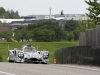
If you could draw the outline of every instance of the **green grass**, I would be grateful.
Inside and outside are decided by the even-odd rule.
[[[35,47],[39,46],[38,47],[38,51],[39,49],[40,51],[44,49],[48,50],[50,54],[49,61],[50,59],[49,63],[53,63],[54,53],[55,51],[61,48],[67,47],[78,46],[78,41],[76,42],[69,42],[65,41],[67,42],[1,42],[0,45],[0,54],[2,57],[3,62],[7,62],[7,56],[8,50],[8,46],[9,44],[9,48],[12,49],[16,48],[21,49],[24,44],[30,44]]]

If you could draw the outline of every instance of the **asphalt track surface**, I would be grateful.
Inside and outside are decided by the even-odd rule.
[[[73,65],[68,65],[66,64],[67,65],[55,64],[39,64],[27,63],[29,64],[25,63],[12,63],[4,62],[0,62],[0,75],[100,75],[100,67],[87,66]]]

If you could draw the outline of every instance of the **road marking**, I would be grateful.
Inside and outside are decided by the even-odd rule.
[[[8,73],[6,72],[0,71],[0,73],[2,73],[8,75],[17,75],[15,74]]]
[[[91,68],[86,67],[76,66],[66,66],[66,67],[79,69],[89,70],[94,71],[99,71],[100,73],[100,69],[98,69],[90,67]],[[61,65],[64,66],[65,68],[65,65]]]
[[[100,72],[100,69],[95,68],[91,67],[87,67],[83,66],[82,68],[82,66],[78,66],[68,65],[57,65],[53,64],[56,66],[66,67],[70,68],[81,69],[85,70],[96,71]]]

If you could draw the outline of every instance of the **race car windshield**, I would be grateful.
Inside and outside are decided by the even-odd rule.
[[[26,47],[24,50],[24,52],[36,52],[36,49],[31,47]]]

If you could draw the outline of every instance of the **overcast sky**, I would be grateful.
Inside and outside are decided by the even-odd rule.
[[[18,10],[20,15],[23,16],[29,15],[40,14],[44,15],[44,14],[48,15],[49,13],[49,9],[51,6],[52,10],[52,14],[60,14],[61,10],[63,10],[64,14],[86,14],[84,13],[89,12],[85,9],[89,6],[83,1],[85,0],[0,0],[0,7],[4,7],[6,10],[9,9],[13,9],[14,11]]]

